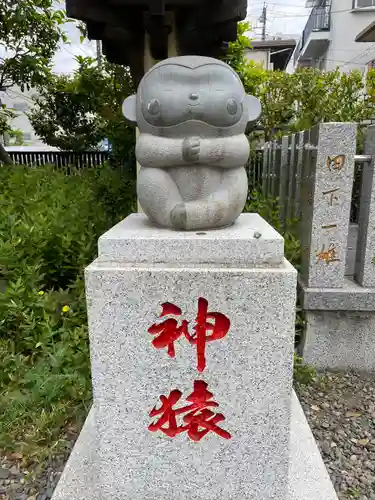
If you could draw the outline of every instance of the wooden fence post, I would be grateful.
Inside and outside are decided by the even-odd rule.
[[[284,230],[286,223],[286,219],[288,199],[287,200],[288,192],[289,170],[289,137],[285,136],[279,141],[280,152],[279,187],[279,193],[280,219],[281,226]]]
[[[375,287],[375,190],[374,160],[375,154],[375,124],[368,127],[366,134],[365,145],[365,153],[373,156],[372,161],[364,164],[362,174],[362,179],[360,199],[358,236],[357,245],[356,261],[355,276],[358,283],[364,287]]]
[[[295,183],[296,151],[296,135],[294,134],[290,136],[289,141],[290,154],[289,157],[289,166],[288,193],[287,197],[286,218],[292,219],[294,214],[294,206],[293,199],[295,188]]]
[[[262,193],[266,198],[267,194],[267,189],[269,161],[269,144],[267,141],[264,145],[263,150],[263,158],[262,179]]]
[[[298,218],[300,215],[300,208],[301,186],[302,172],[303,168],[304,146],[304,132],[300,132],[296,134],[296,147],[297,151],[296,158],[295,184],[295,188],[293,200],[294,202],[294,218]]]

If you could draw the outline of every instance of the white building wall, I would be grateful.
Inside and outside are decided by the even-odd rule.
[[[363,9],[353,9],[353,0],[332,0],[331,15],[331,28],[330,32],[331,40],[327,50],[322,59],[322,69],[329,70],[333,70],[339,67],[340,71],[345,72],[356,70],[365,71],[369,62],[375,59],[375,44],[355,42],[355,37],[373,21],[375,21],[375,7]]]
[[[270,58],[270,51],[269,49],[263,50],[252,49],[250,50],[246,50],[245,53],[245,57],[250,61],[252,61],[257,64],[261,66],[265,69],[274,69],[271,67]]]
[[[35,93],[35,90],[24,90],[22,93],[21,89],[15,86],[10,89],[5,93],[5,92],[0,93],[0,97],[2,101],[8,108],[12,108],[17,113],[17,117],[13,119],[11,124],[13,129],[20,129],[24,135],[23,141],[26,146],[43,146],[44,144],[40,138],[36,135],[32,126],[26,114],[31,108],[33,104],[32,97]]]

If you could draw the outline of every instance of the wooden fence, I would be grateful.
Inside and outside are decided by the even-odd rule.
[[[104,151],[82,152],[50,151],[8,151],[8,153],[15,164],[19,164],[26,165],[31,167],[49,164],[53,165],[58,168],[74,167],[78,169],[100,165],[104,163],[109,157],[109,153]]]
[[[280,208],[280,220],[282,227],[287,227],[288,220],[299,219],[299,236],[302,246],[302,267],[306,285],[312,287],[341,287],[345,276],[354,277],[361,286],[375,286],[375,267],[372,260],[375,255],[375,185],[373,188],[373,171],[375,152],[375,125],[367,128],[365,144],[365,155],[356,155],[356,139],[357,125],[352,123],[324,123],[310,130],[284,137],[279,140],[266,143],[263,149],[263,159],[261,168],[257,162],[258,172],[255,177],[255,181],[261,180],[261,189],[266,197],[279,198]]]

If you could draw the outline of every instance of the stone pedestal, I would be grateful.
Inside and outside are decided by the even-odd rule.
[[[244,214],[229,228],[204,232],[181,233],[153,227],[143,213],[128,217],[99,240],[99,258],[86,269],[87,296],[94,396],[93,407],[54,496],[54,500],[127,500],[193,500],[248,499],[254,500],[335,499],[334,494],[296,400],[292,403],[292,375],[296,282],[296,272],[283,256],[283,239],[256,214]],[[297,442],[305,436],[308,444],[301,450]],[[165,328],[175,334],[174,343]],[[163,335],[170,339],[163,343]]]
[[[300,297],[305,313],[306,326],[302,345],[304,361],[308,364],[314,366],[319,370],[354,370],[375,372],[375,289],[363,287],[350,278],[345,278],[343,288],[307,288],[302,281],[300,285]]]

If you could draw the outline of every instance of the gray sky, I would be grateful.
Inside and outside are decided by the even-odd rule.
[[[306,0],[270,0],[266,1],[267,7],[267,21],[266,28],[267,36],[271,36],[280,33],[284,35],[300,35],[306,23],[310,9],[305,8]],[[261,27],[259,20],[262,11],[264,0],[248,0],[248,13],[249,19],[255,29],[253,35],[258,38],[260,37]]]
[[[304,7],[306,0],[269,0],[267,3],[267,36],[271,36],[278,34],[299,36],[305,25],[308,16],[309,10]],[[80,43],[80,34],[74,23],[68,23],[65,28],[68,36],[71,41],[70,45],[65,45],[55,56],[55,72],[71,73],[77,65],[74,59],[74,55],[82,55],[95,56],[95,43],[91,42]],[[248,12],[249,20],[253,26],[253,30],[250,36],[254,38],[259,38],[261,31],[261,25],[259,21],[263,5],[263,0],[248,0]],[[65,2],[63,1],[57,1],[58,8],[65,8]]]

